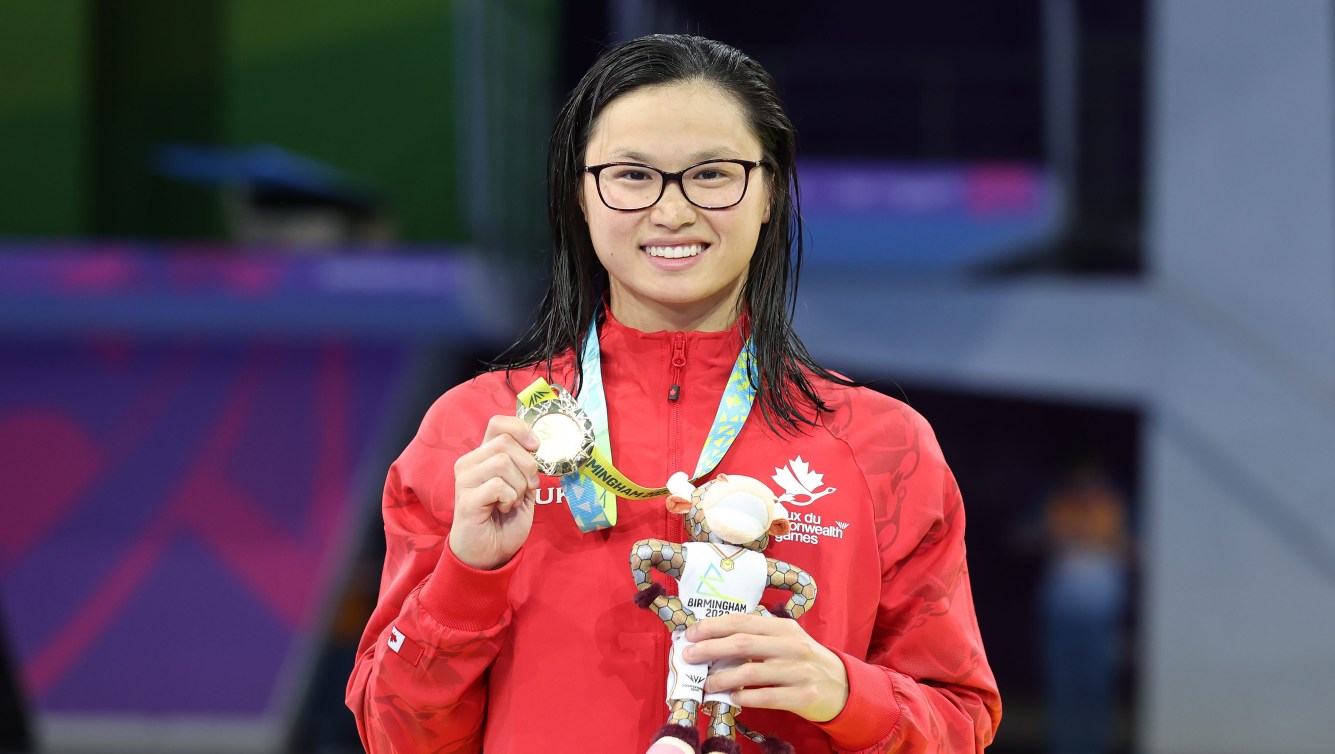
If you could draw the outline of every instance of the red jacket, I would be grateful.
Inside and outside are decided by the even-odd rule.
[[[451,521],[455,459],[479,444],[490,416],[515,413],[515,396],[538,372],[484,374],[447,392],[429,410],[416,436],[388,472],[383,504],[387,549],[379,600],[362,640],[346,697],[369,753],[391,752],[639,752],[668,715],[664,697],[669,633],[654,614],[631,603],[636,591],[627,560],[633,542],[648,537],[683,542],[682,517],[667,513],[662,500],[622,501],[616,527],[588,535],[578,532],[555,479],[544,477],[530,537],[510,563],[490,573],[465,566],[444,546]],[[770,484],[789,510],[794,532],[765,553],[809,570],[820,589],[815,608],[798,621],[809,634],[839,654],[847,669],[851,692],[843,713],[825,724],[812,724],[788,712],[745,708],[740,721],[793,743],[797,751],[975,752],[991,742],[1000,718],[1000,701],[976,623],[965,560],[964,515],[959,490],[928,424],[906,405],[873,391],[821,383],[819,389],[833,411],[796,437],[768,430],[758,406],[715,472],[743,474]],[[641,334],[608,316],[600,337],[613,460],[628,477],[644,485],[660,485],[676,470],[693,470],[742,340],[738,331]],[[556,363],[555,381],[573,385],[571,358]],[[782,603],[787,594],[769,591],[764,604]],[[685,367],[672,366],[673,354],[684,349]],[[678,400],[667,400],[670,385],[682,385]]]

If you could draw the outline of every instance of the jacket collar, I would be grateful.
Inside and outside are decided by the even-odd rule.
[[[742,315],[730,329],[713,332],[688,331],[684,332],[663,331],[643,332],[627,326],[616,319],[608,306],[603,308],[604,318],[600,331],[600,346],[604,363],[629,367],[637,364],[652,369],[680,343],[685,349],[687,362],[686,367],[693,377],[702,377],[716,369],[722,369],[725,375],[730,373],[749,330],[749,317]]]

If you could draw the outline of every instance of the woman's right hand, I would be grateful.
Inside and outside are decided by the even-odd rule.
[[[455,465],[455,505],[453,522],[449,537],[449,547],[460,561],[474,568],[492,570],[508,562],[528,537],[532,524],[539,480],[537,466],[532,454],[538,448],[539,440],[526,423],[517,417],[499,415],[491,417],[481,446],[459,458]]]

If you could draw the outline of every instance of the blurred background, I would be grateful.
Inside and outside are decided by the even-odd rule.
[[[546,272],[544,157],[554,112],[565,94],[605,45],[653,31],[700,33],[738,46],[770,69],[799,132],[807,255],[796,324],[818,360],[910,403],[931,420],[968,501],[970,569],[982,631],[1007,707],[993,752],[1335,753],[1335,221],[1335,10],[1328,0],[953,0],[935,3],[480,0],[8,0],[0,5],[0,670],[0,751],[359,752],[343,694],[357,638],[375,599],[383,545],[378,503],[385,472],[436,395],[483,368],[526,324]]]

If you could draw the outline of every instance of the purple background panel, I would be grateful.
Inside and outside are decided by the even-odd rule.
[[[285,665],[307,646],[354,524],[371,501],[355,487],[357,472],[384,451],[372,444],[407,371],[408,347],[390,344],[226,341],[210,344],[181,340],[111,338],[50,343],[0,343],[0,478],[4,478],[0,535],[0,586],[24,683],[38,714],[266,714]]]

